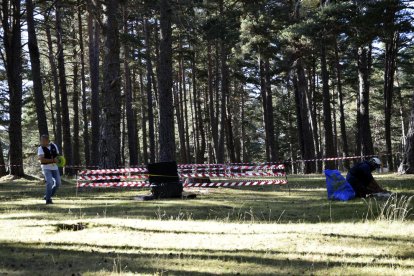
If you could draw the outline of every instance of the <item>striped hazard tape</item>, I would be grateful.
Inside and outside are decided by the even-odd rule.
[[[240,182],[225,182],[205,183],[186,183],[182,186],[187,187],[232,187],[253,186],[258,186],[273,185],[288,184],[287,180],[274,180],[270,181],[252,181],[244,182],[246,181]]]
[[[102,183],[96,182],[92,183],[84,182],[86,183],[78,182],[77,185],[79,187],[148,187],[151,185],[147,182],[112,182]]]
[[[222,167],[206,168],[198,168],[194,167],[194,171],[201,173],[205,172],[221,170],[231,171],[238,170],[248,170],[252,171],[259,170],[284,170],[286,165],[280,164],[278,165],[273,165],[251,166],[227,166],[223,165]],[[148,170],[144,168],[126,168],[122,169],[109,169],[91,170],[87,170],[79,171],[77,175],[91,175],[108,174],[131,173],[148,173]],[[178,169],[179,173],[183,173],[190,170],[184,169]]]
[[[91,170],[87,170],[79,171],[78,174],[80,175],[107,174],[126,173],[146,173],[148,172],[147,169],[143,168],[124,168],[122,169],[109,169]]]
[[[254,186],[277,185],[283,184],[287,184],[287,180],[273,180],[271,181],[259,181],[237,182],[227,182],[205,183],[184,183],[182,187],[231,187]],[[150,183],[146,182],[118,182],[96,183],[90,183],[87,182],[83,183],[77,183],[79,188],[87,187],[91,187],[95,188],[100,187],[104,188],[109,187],[138,187],[142,188],[146,187],[150,187]]]
[[[267,177],[273,176],[278,177],[285,177],[287,173],[281,172],[275,172],[277,173],[269,172],[260,172],[258,173],[212,173],[184,174],[180,174],[180,177],[185,178],[198,178],[219,177],[233,178],[238,177],[258,177],[262,176]]]
[[[94,175],[82,175],[78,177],[79,182],[80,181],[93,180],[117,180],[136,179],[148,179],[148,175],[142,174],[138,175]]]
[[[275,172],[277,173],[269,172],[262,172],[260,173],[224,173],[220,174],[214,173],[187,174],[179,174],[179,178],[207,178],[222,177],[226,178],[247,177],[285,177],[287,173],[281,172]],[[137,175],[80,175],[78,178],[79,181],[96,180],[115,180],[138,179],[147,179],[151,175],[145,174],[141,174]]]

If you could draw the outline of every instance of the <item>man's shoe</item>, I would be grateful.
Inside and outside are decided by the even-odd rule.
[[[43,200],[46,200],[46,194],[43,198]]]
[[[53,201],[51,199],[46,201],[46,205],[53,204]]]

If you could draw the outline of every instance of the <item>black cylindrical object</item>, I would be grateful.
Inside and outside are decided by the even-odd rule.
[[[156,198],[174,198],[181,197],[183,190],[183,186],[179,179],[177,166],[177,162],[162,162],[158,163],[148,164],[149,181],[151,185],[151,191],[152,195]]]

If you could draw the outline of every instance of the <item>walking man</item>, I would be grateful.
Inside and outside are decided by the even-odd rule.
[[[40,145],[38,148],[38,158],[41,164],[42,172],[45,178],[46,186],[46,193],[44,199],[46,200],[46,204],[53,204],[52,198],[55,194],[61,183],[60,173],[57,165],[56,164],[58,161],[56,157],[59,155],[58,147],[53,143],[50,142],[48,135],[42,135],[40,138]]]

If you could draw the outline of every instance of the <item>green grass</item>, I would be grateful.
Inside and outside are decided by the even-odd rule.
[[[197,190],[198,198],[194,200],[168,200],[145,202],[135,201],[134,197],[149,191],[118,189],[101,189],[77,191],[73,181],[66,181],[59,191],[54,205],[46,206],[42,199],[43,181],[22,179],[0,183],[0,274],[19,275],[47,275],[134,274],[197,275],[212,274],[313,275],[414,275],[414,217],[410,212],[403,221],[383,216],[379,213],[385,201],[369,199],[365,200],[358,199],[347,202],[332,202],[327,200],[324,179],[319,175],[299,177],[290,177],[290,192],[286,186],[224,189]],[[414,178],[408,176],[383,175],[376,177],[384,187],[407,197],[414,195]],[[406,208],[413,208],[413,201]]]

